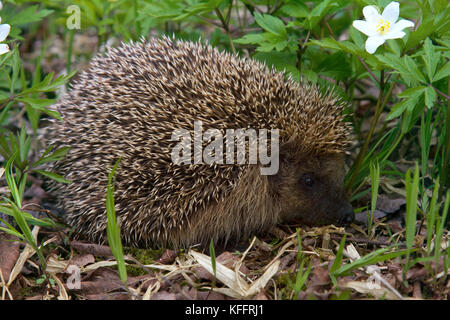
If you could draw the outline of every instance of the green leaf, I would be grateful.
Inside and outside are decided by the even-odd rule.
[[[304,3],[295,1],[295,2],[292,1],[280,7],[280,11],[286,15],[298,18],[302,18],[307,17],[310,11],[309,9]]]
[[[25,125],[23,125],[20,132],[19,137],[19,159],[21,163],[25,162],[27,159],[28,155],[31,145],[31,137],[29,136],[27,137]]]
[[[333,276],[335,272],[341,265],[343,256],[343,252],[345,245],[346,236],[345,233],[340,242],[338,250],[336,254],[336,256],[330,269],[330,277],[334,285],[338,284],[337,283],[337,281],[335,277]]]
[[[427,242],[427,252],[429,255],[431,251],[432,237],[434,234],[433,230],[434,231],[436,227],[436,215],[438,207],[436,206],[437,202],[437,199],[439,191],[439,181],[440,177],[438,176],[435,182],[435,184],[430,204],[429,209],[426,215],[427,227],[427,238],[426,236]]]
[[[21,62],[18,46],[15,46],[13,50],[12,51],[12,60],[11,58],[12,64],[12,71],[10,89],[10,95],[13,96],[15,92],[16,86],[16,81],[18,80],[20,69],[21,71],[22,64],[22,60]]]
[[[265,41],[263,34],[259,33],[257,34],[247,34],[242,37],[238,39],[232,40],[236,43],[243,44],[254,44],[258,45]]]
[[[374,160],[370,162],[370,177],[372,193],[370,214],[368,226],[368,234],[371,234],[372,230],[373,217],[376,206],[380,181],[380,166],[378,160]]]
[[[380,61],[378,55],[372,55],[368,53],[363,49],[359,48],[355,43],[348,41],[338,41],[334,39],[330,38],[326,38],[321,40],[312,40],[307,43],[307,45],[317,45],[326,48],[337,50],[343,50],[343,51],[364,59],[364,61],[377,70],[382,69],[383,65]]]
[[[284,52],[279,52],[273,51],[268,53],[264,52],[259,52],[255,53],[252,57],[256,60],[261,61],[265,63],[270,67],[274,67],[280,71],[287,71],[291,73],[294,78],[298,79],[300,78],[300,74],[296,66],[297,59],[296,54]]]
[[[340,51],[326,57],[319,65],[316,69],[321,75],[327,76],[336,80],[344,80],[348,79],[351,75],[351,68],[347,60],[344,52]]]
[[[107,235],[108,243],[115,258],[116,259],[120,277],[122,282],[126,284],[127,276],[124,259],[123,250],[120,233],[120,224],[116,216],[115,212],[114,195],[115,173],[120,161],[120,159],[116,161],[116,162],[112,170],[108,176],[108,182],[106,198],[107,224]]]
[[[14,229],[4,228],[5,227],[0,227],[0,230],[5,232],[20,239],[25,240],[25,238],[21,233]],[[0,218],[0,222],[5,223],[5,221],[4,220]]]
[[[386,119],[388,121],[398,117],[402,114],[407,110],[412,110],[416,105],[419,99],[425,91],[426,87],[422,86],[418,87],[412,88],[406,90],[397,96],[406,98],[392,107]]]
[[[440,225],[439,222],[436,226],[437,232],[436,231],[435,248],[435,263],[437,266],[440,258],[441,244],[441,243],[443,239],[443,235],[445,226],[446,225],[445,221],[447,221],[447,217],[449,209],[450,203],[450,190],[447,190],[447,192],[445,198],[444,209],[443,207],[442,215],[440,221]]]
[[[308,29],[313,29],[322,19],[329,12],[331,8],[340,6],[335,2],[337,1],[329,0],[323,0],[325,1],[321,1],[318,5],[314,7],[308,15],[308,19],[309,23],[308,25]]]
[[[50,73],[39,83],[30,88],[23,90],[21,94],[24,95],[29,93],[44,92],[48,92],[56,90],[58,87],[63,85],[78,71],[74,70],[73,71],[66,75],[62,75],[58,77],[52,82],[52,79],[54,75],[54,72]]]
[[[413,59],[409,56],[405,55],[403,58],[403,60],[407,69],[409,69],[410,72],[413,77],[418,81],[424,83],[426,83],[425,77],[423,75],[420,71],[417,65]]]
[[[45,17],[52,13],[54,10],[43,9],[38,11],[38,5],[33,5],[22,10],[13,17],[14,18],[7,22],[14,26],[18,26],[27,24],[32,22],[36,22],[41,20]]]
[[[169,0],[164,0],[166,1],[156,2],[157,1],[151,2],[143,2],[144,6],[141,13],[140,12],[139,17],[145,16],[146,18],[151,17],[155,17],[161,19],[168,19],[180,16],[185,8],[184,2]]]
[[[261,15],[262,14],[256,12],[254,16],[256,23],[268,32],[272,33],[284,38],[287,38],[287,32],[284,25],[283,21],[276,17],[267,14]]]
[[[257,51],[262,52],[270,52],[274,50],[276,45],[277,44],[267,43],[269,42],[264,42],[258,46]]]
[[[436,71],[437,66],[439,62],[440,55],[436,52],[434,47],[430,38],[426,38],[425,42],[424,43],[424,53],[423,58],[426,68],[428,77],[431,84],[433,81],[433,77]]]
[[[8,161],[5,167],[5,177],[12,196],[15,202],[19,208],[21,207],[22,199],[22,197],[17,186],[13,171],[13,163],[15,159],[17,156],[17,151],[14,152],[14,153]]]
[[[416,64],[412,58],[408,56],[404,56],[401,58],[394,54],[390,53],[386,53],[383,55],[378,55],[378,59],[390,68],[396,70],[402,77],[409,86],[414,82],[419,82],[426,83],[425,78],[419,70]]]
[[[425,105],[429,108],[433,107],[437,97],[436,91],[430,86],[427,86],[425,90]]]
[[[362,33],[355,28],[354,27],[350,27],[349,29],[349,33],[350,37],[357,46],[357,47],[361,48],[365,47],[365,39],[363,38]]]
[[[66,179],[59,175],[55,173],[42,170],[36,169],[33,170],[33,171],[45,176],[54,180],[61,183],[71,183],[71,181]]]
[[[416,97],[423,93],[426,88],[426,86],[420,86],[416,87],[407,89],[402,92],[398,94],[398,97],[405,98],[412,97]]]
[[[42,249],[38,247],[36,242],[30,229],[26,221],[23,213],[18,206],[12,202],[9,203],[11,204],[13,211],[13,216],[17,224],[20,228],[24,237],[29,245],[31,245],[38,255],[43,270],[47,269],[46,268],[46,261],[42,253]]]
[[[18,98],[15,100],[20,101],[26,103],[30,105],[34,108],[41,110],[45,110],[45,107],[47,107],[55,103],[56,101],[56,99],[40,99],[28,98],[22,97],[24,98]]]
[[[419,189],[419,168],[416,163],[412,182],[411,179],[410,170],[407,171],[406,176],[406,231],[405,235],[406,239],[406,245],[407,249],[412,249],[414,242],[415,235],[416,231],[417,213],[418,187]],[[409,253],[408,251],[405,267],[403,270],[405,274],[407,268],[409,267]]]
[[[178,21],[186,19],[188,17],[195,15],[199,15],[203,14],[208,13],[219,7],[220,5],[224,0],[208,0],[210,1],[203,2],[201,1],[195,4],[192,3],[190,6],[185,7],[182,14],[172,19],[175,21]]]
[[[32,108],[43,112],[54,118],[61,120],[62,119],[60,115],[57,111],[48,109],[47,107],[55,103],[57,99],[42,99],[28,98],[24,97],[22,98],[18,98],[15,100],[23,102],[30,106]]]
[[[444,66],[440,68],[434,76],[433,80],[436,81],[440,80],[446,77],[450,76],[450,63],[448,60],[444,65]]]
[[[29,213],[27,212],[22,212],[23,217],[25,218],[26,222],[32,225],[34,225],[49,228],[54,228],[61,225],[48,218],[44,218],[40,219],[36,218]],[[14,216],[13,208],[10,206],[0,205],[0,212],[11,216]],[[9,225],[3,221],[8,228],[10,228],[10,225]]]
[[[334,272],[332,273],[334,277],[336,277],[348,274],[351,271],[355,269],[369,265],[375,264],[382,261],[389,260],[396,258],[396,257],[404,255],[411,252],[416,250],[404,250],[395,252],[385,253],[392,248],[388,247],[386,248],[382,248],[372,252],[361,258],[349,264],[344,265]]]
[[[40,159],[32,164],[31,167],[33,168],[45,163],[51,162],[59,160],[64,157],[64,156],[70,149],[70,147],[62,147],[57,150],[47,157],[46,154],[51,151],[48,148],[46,151]]]
[[[448,18],[450,11],[450,7],[446,6],[448,7],[444,10],[435,14],[424,15],[424,18],[415,32],[411,32],[406,43],[405,48],[406,51],[415,47],[423,40],[440,28],[448,24]]]
[[[319,78],[316,72],[313,71],[309,69],[305,70],[302,70],[302,76],[306,77],[307,80],[312,83],[317,83],[317,82]]]
[[[210,246],[209,246],[211,261],[212,267],[214,278],[216,278],[216,258],[214,246],[214,242],[212,238],[211,237]]]

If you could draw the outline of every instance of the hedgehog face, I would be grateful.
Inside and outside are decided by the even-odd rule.
[[[315,159],[286,159],[282,161],[279,174],[274,178],[279,197],[279,205],[281,209],[280,214],[281,220],[287,222],[295,220],[299,221],[304,224],[315,225],[333,224],[338,225],[347,225],[354,219],[354,213],[345,193],[344,184],[345,173],[344,166],[344,156],[338,155],[323,156]]]

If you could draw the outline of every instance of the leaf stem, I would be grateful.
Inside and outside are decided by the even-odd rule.
[[[350,180],[347,186],[347,192],[351,192],[350,191],[359,171],[368,148],[370,142],[374,133],[376,125],[381,114],[388,101],[393,89],[395,85],[395,81],[392,81],[390,86],[383,100],[383,94],[385,86],[384,75],[384,69],[381,72],[380,86],[380,90],[375,112],[374,116],[372,120],[370,129],[363,146],[360,151],[355,161],[354,169]]]
[[[445,130],[445,137],[444,141],[447,141],[443,147],[443,158],[441,175],[442,177],[442,183],[439,190],[439,201],[441,200],[448,187],[449,181],[448,168],[450,148],[450,100],[447,101],[446,118],[444,126]],[[450,80],[449,78],[448,87],[448,92],[450,92]]]
[[[309,40],[310,35],[311,33],[309,29],[308,32],[302,44],[299,40],[299,49],[297,52],[297,67],[301,75],[302,62],[301,59],[302,55],[306,49],[305,43],[306,44]]]
[[[73,29],[69,31],[69,41],[67,53],[67,60],[66,64],[67,74],[69,74],[71,70],[71,66],[72,54],[73,45],[74,35],[75,31]],[[68,87],[68,85],[66,82],[66,87]]]
[[[444,93],[436,88],[430,84],[428,85],[433,88],[436,92],[437,93],[443,97],[448,100],[450,100],[450,96]]]
[[[222,24],[222,26],[226,33],[232,50],[234,54],[236,54],[236,50],[234,46],[228,24],[224,18],[219,8],[216,8],[214,9]],[[231,12],[231,7],[230,10]]]
[[[360,61],[364,67],[377,83],[380,84],[380,88],[381,87],[381,83],[380,81],[370,69],[361,57],[358,57]]]

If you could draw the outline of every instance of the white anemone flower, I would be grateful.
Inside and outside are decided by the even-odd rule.
[[[5,40],[9,33],[11,28],[9,24],[4,24],[0,24],[0,41],[1,42]],[[9,51],[9,46],[6,44],[4,44],[0,43],[0,56],[1,55]],[[0,18],[0,23],[1,23],[1,16]]]
[[[368,36],[365,44],[365,48],[368,53],[373,54],[379,46],[383,44],[388,39],[404,38],[405,34],[402,30],[405,28],[414,26],[414,22],[404,19],[397,21],[399,17],[399,2],[392,2],[387,5],[382,14],[380,15],[377,9],[373,6],[365,6],[363,9],[363,14],[366,20],[367,21],[359,20],[355,20],[352,25],[358,30]]]
[[[9,33],[11,28],[9,24],[4,24],[0,24],[0,41],[1,42],[5,40]],[[0,56],[1,55],[9,51],[9,46],[6,44],[1,44],[0,42]],[[0,11],[3,7],[2,3],[0,0]],[[1,23],[1,16],[0,18],[0,23]]]
[[[10,31],[10,27],[11,28],[9,24],[0,24],[0,42],[4,41],[8,35]],[[9,46],[6,44],[0,43],[0,55],[1,55],[9,51]],[[1,23],[1,18],[0,21]]]

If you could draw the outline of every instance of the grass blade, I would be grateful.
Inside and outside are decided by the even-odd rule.
[[[127,276],[123,252],[123,248],[121,240],[120,231],[120,225],[116,217],[115,210],[114,195],[115,173],[120,161],[120,158],[115,164],[112,170],[109,174],[108,179],[107,193],[106,200],[107,222],[107,237],[109,245],[114,256],[117,262],[118,270],[121,281],[125,284],[127,280]]]

